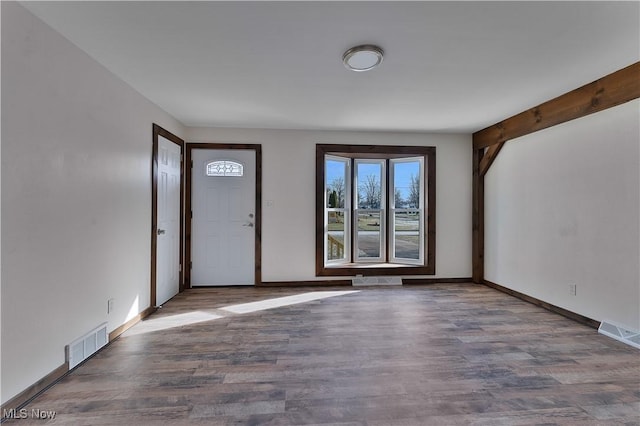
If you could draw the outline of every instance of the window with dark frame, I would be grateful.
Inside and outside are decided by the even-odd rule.
[[[316,276],[380,275],[435,275],[435,147],[370,145],[337,145],[317,144],[316,149]]]

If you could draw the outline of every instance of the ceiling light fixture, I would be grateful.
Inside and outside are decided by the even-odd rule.
[[[380,65],[383,59],[384,52],[380,47],[373,45],[361,45],[348,49],[343,56],[343,64],[349,69],[357,72],[368,71]]]

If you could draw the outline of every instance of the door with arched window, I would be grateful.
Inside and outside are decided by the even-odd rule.
[[[246,285],[255,285],[256,221],[256,151],[247,149],[192,149],[191,154],[192,163],[191,180],[191,261],[190,282],[191,286]]]

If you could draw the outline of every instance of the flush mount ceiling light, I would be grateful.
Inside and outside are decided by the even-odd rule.
[[[383,51],[380,47],[373,45],[361,45],[348,49],[343,56],[343,64],[349,69],[358,72],[367,71],[379,66],[383,59]]]

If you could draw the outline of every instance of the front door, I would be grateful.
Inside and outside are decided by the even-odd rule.
[[[181,146],[161,136],[158,136],[158,148],[157,157],[158,161],[157,204],[156,285],[156,306],[162,305],[178,293],[180,280],[180,211],[181,201],[180,197],[181,179]]]
[[[191,207],[192,211],[191,228],[191,286],[255,285],[256,217],[256,151],[251,149],[194,149],[192,150]]]

